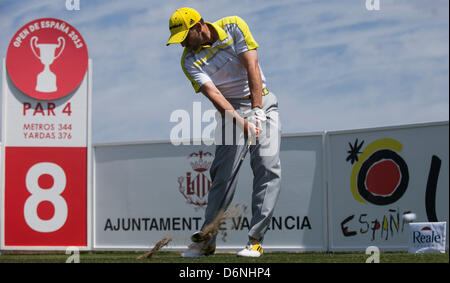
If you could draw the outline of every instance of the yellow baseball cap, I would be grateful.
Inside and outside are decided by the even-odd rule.
[[[169,21],[169,28],[171,35],[166,45],[179,43],[183,42],[185,38],[186,38],[190,28],[196,24],[201,18],[200,14],[194,9],[185,7],[186,8],[181,8],[176,10],[171,17]]]

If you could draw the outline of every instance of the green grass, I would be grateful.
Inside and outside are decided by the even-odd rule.
[[[218,253],[212,256],[195,259],[186,259],[180,258],[180,252],[157,252],[151,259],[139,260],[135,259],[143,252],[80,252],[79,257],[81,263],[364,263],[368,257],[364,252],[315,253],[299,253],[277,252],[267,252],[260,258],[241,258],[229,253]],[[449,263],[449,256],[448,252],[444,254],[409,254],[405,252],[382,252],[380,255],[380,263]],[[9,253],[0,255],[0,263],[65,263],[69,256],[63,253],[31,254],[15,254]]]

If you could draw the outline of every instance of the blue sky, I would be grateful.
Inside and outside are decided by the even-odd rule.
[[[320,1],[279,0],[168,1],[136,0],[80,0],[80,11],[66,11],[65,0],[0,0],[0,57],[4,58],[11,38],[20,27],[34,19],[52,17],[67,21],[81,33],[87,43],[89,56],[93,61],[92,131],[93,143],[161,140],[168,140],[172,127],[176,124],[170,122],[170,114],[179,108],[192,113],[193,101],[201,101],[203,112],[214,107],[200,94],[195,94],[180,67],[182,48],[178,45],[164,46],[169,36],[168,23],[169,17],[178,8],[187,6],[197,9],[205,20],[214,21],[226,16],[237,15],[245,20],[259,45],[259,60],[268,82],[268,88],[278,96],[284,134],[374,127],[449,120],[449,0],[380,0],[380,11],[367,11],[364,0]]]

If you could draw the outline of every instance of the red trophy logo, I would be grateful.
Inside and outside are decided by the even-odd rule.
[[[10,42],[7,53],[6,65],[9,76],[16,87],[26,95],[41,100],[53,100],[61,98],[75,91],[83,80],[86,74],[88,63],[88,55],[86,45],[78,31],[69,24],[61,20],[50,18],[45,18],[32,21],[19,29]]]
[[[58,37],[58,44],[37,44],[38,38],[37,36],[33,36],[30,41],[31,48],[34,54],[41,62],[44,66],[44,70],[38,74],[37,78],[37,82],[35,90],[39,92],[53,92],[57,91],[56,79],[56,75],[52,72],[51,72],[49,67],[61,54],[63,50],[65,45],[65,41],[63,37]],[[55,56],[55,49],[62,47],[59,51],[58,55]],[[37,55],[37,52],[35,51],[35,47],[40,50],[40,55]]]

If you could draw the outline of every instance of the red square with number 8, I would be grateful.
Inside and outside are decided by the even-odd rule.
[[[59,147],[55,148],[47,147],[5,147],[5,191],[4,196],[5,210],[4,237],[5,246],[87,246],[87,149],[83,147]]]

